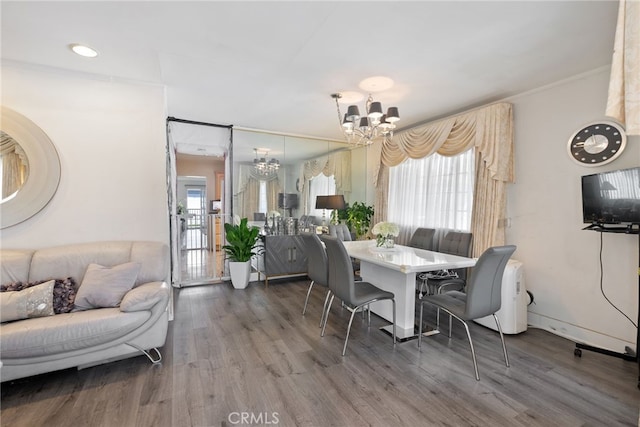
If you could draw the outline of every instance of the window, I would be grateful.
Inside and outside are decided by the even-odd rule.
[[[471,230],[471,217],[473,202],[474,180],[474,150],[472,149],[456,156],[448,157],[436,154],[420,159],[408,159],[398,166],[390,168],[388,210],[388,220],[397,223],[401,229],[401,238],[408,239],[410,233],[418,227],[445,228],[467,231]]]
[[[268,214],[267,191],[267,181],[261,180],[259,182],[258,212]]]
[[[327,214],[328,216],[329,212],[323,212],[323,209],[315,209],[316,200],[316,196],[321,195],[334,195],[336,190],[335,180],[333,175],[328,177],[322,173],[312,178],[309,182],[309,197],[308,214],[322,219],[323,213]]]

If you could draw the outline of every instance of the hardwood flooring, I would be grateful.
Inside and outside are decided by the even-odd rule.
[[[371,328],[358,315],[354,321],[346,357],[340,357],[349,313],[334,302],[324,339],[318,326],[324,295],[322,288],[313,290],[306,316],[300,315],[308,283],[304,280],[273,280],[267,289],[257,281],[244,290],[235,290],[228,284],[176,289],[175,319],[170,325],[162,366],[153,366],[142,356],[82,370],[67,370],[2,384],[0,422],[1,426],[222,426],[245,425],[325,426],[637,426],[640,391],[637,387],[638,364],[587,351],[579,359],[573,355],[574,343],[541,330],[529,329],[526,333],[506,337],[511,366],[505,368],[498,333],[476,324],[470,326],[478,358],[481,381],[475,380],[464,328],[454,322],[453,339],[447,338],[445,321],[444,333],[423,339],[423,350],[418,352],[416,340],[393,345],[389,336],[376,329],[387,322],[373,315]],[[436,320],[432,312],[427,319]]]

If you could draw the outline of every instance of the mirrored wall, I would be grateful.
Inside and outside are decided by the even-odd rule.
[[[366,147],[355,148],[346,143],[233,129],[233,171],[232,192],[233,214],[257,222],[264,223],[266,218],[277,216],[287,218],[291,217],[318,225],[322,224],[322,214],[330,214],[314,208],[317,195],[343,195],[347,204],[366,200]]]

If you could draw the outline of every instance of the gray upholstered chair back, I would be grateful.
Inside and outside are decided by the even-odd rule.
[[[470,257],[471,249],[472,233],[453,231],[448,231],[441,241],[437,250],[439,252],[455,255],[466,257]],[[460,279],[466,279],[466,275],[467,269],[458,269],[453,271],[455,271]]]
[[[504,271],[507,263],[509,259],[516,249],[515,245],[506,245],[508,246],[493,247],[488,249],[482,254],[473,268],[470,279],[467,284],[466,291],[465,319],[475,319],[490,315],[498,311],[501,306],[502,283]]]
[[[311,280],[320,285],[327,287],[328,285],[328,262],[326,252],[317,234],[313,233],[302,233],[301,236],[303,240],[307,257],[307,273]]]
[[[302,215],[299,222],[299,226],[304,227],[309,227],[314,225],[315,223],[315,216],[309,215]]]
[[[432,228],[417,228],[411,238],[408,246],[421,249],[430,250],[434,250],[434,235],[436,230]]]
[[[449,231],[443,238],[438,248],[438,252],[468,257],[470,253],[472,234],[467,232]]]
[[[339,224],[335,225],[331,224],[329,227],[329,235],[333,237],[337,237],[340,241],[353,241],[350,230],[346,224]]]
[[[337,237],[329,236],[324,236],[323,240],[326,246],[329,269],[328,276],[328,285],[330,290],[341,300],[348,303],[355,300],[354,279],[351,260],[343,244]]]

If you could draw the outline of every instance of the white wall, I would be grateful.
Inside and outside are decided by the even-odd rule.
[[[164,87],[127,83],[53,70],[2,65],[2,104],[26,116],[47,134],[57,149],[61,163],[61,179],[59,187],[51,202],[38,214],[22,223],[2,230],[0,242],[3,248],[37,248],[69,243],[102,240],[150,240],[168,242],[168,214],[166,188],[165,133],[166,108]]]
[[[511,227],[507,229],[507,242],[519,246],[513,258],[524,262],[526,286],[534,295],[535,303],[529,306],[528,320],[530,324],[578,341],[620,352],[627,346],[635,349],[636,331],[629,321],[610,305],[600,293],[599,242],[603,237],[604,290],[609,299],[633,320],[637,321],[638,299],[638,256],[639,236],[608,233],[601,235],[592,231],[582,231],[581,182],[582,175],[636,166],[640,166],[640,137],[629,137],[625,152],[615,162],[599,167],[584,167],[573,162],[568,156],[566,146],[573,132],[588,122],[607,119],[604,115],[607,97],[609,69],[605,68],[535,91],[512,98],[515,124],[515,153],[516,183],[508,189],[508,215],[511,219]]]

